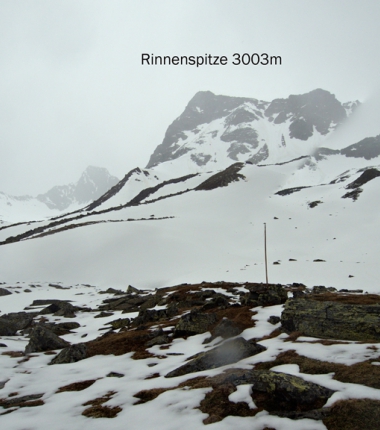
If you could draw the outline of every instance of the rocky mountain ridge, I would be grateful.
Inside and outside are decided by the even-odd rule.
[[[168,128],[163,141],[151,155],[147,169],[164,162],[180,158],[186,158],[190,164],[194,163],[199,167],[213,168],[212,163],[239,161],[247,161],[256,164],[266,161],[275,162],[284,161],[302,148],[305,154],[315,145],[319,144],[341,124],[345,121],[360,102],[340,103],[333,94],[321,89],[317,89],[308,93],[300,95],[291,95],[286,99],[276,99],[270,102],[249,98],[218,96],[208,91],[198,92],[190,101],[183,112]]]
[[[23,196],[11,196],[4,193],[0,192],[0,221],[3,219],[12,219],[12,217],[24,216],[26,220],[29,212],[31,221],[35,217],[45,217],[51,215],[51,211],[63,211],[73,207],[80,207],[100,197],[114,185],[119,182],[118,178],[110,175],[107,169],[93,166],[88,166],[82,174],[78,181],[65,185],[53,187],[45,193],[40,194],[35,197],[27,195]]]

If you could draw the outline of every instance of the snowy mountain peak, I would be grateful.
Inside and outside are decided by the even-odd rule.
[[[76,209],[98,198],[105,193],[114,185],[119,182],[117,178],[110,175],[107,169],[93,166],[89,166],[82,174],[78,181],[67,185],[55,186],[45,193],[40,194],[36,197],[28,196],[11,196],[4,193],[0,192],[0,225],[2,221],[22,221],[43,218],[47,216],[52,216],[52,210],[61,211],[68,209]]]
[[[91,201],[99,197],[103,194],[110,188],[118,182],[117,178],[110,175],[107,169],[93,166],[89,166],[82,174],[80,178],[77,182],[66,185],[54,187],[44,194],[37,195],[38,200],[46,204],[49,208],[62,210],[66,209],[73,204],[83,204]]]
[[[183,112],[168,128],[163,141],[155,150],[151,156],[147,168],[172,160],[181,159],[187,166],[193,165],[199,169],[203,166],[209,169],[211,163],[216,163],[221,169],[236,161],[249,161],[254,164],[262,162],[282,162],[297,156],[301,152],[308,153],[323,142],[330,133],[348,117],[359,102],[340,103],[333,94],[321,89],[317,89],[303,95],[291,95],[285,99],[276,99],[270,102],[249,98],[216,95],[209,91],[198,92],[190,101]]]

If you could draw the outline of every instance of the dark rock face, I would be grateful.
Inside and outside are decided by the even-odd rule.
[[[321,408],[327,401],[334,391],[316,384],[306,381],[299,377],[294,376],[278,372],[264,371],[252,371],[251,376],[253,384],[251,395],[256,405],[270,412],[281,411],[306,411]]]
[[[375,178],[380,176],[380,171],[374,168],[367,168],[357,179],[346,186],[347,189],[353,189],[357,188],[374,179]]]
[[[380,340],[380,328],[379,324],[380,316],[380,304],[372,305],[362,305],[346,304],[328,301],[319,301],[311,299],[300,298],[287,301],[281,317],[281,321],[283,328],[289,332],[298,331],[307,336],[315,337],[367,342]]]
[[[52,364],[50,365],[57,364],[72,363],[77,362],[86,358],[87,356],[87,348],[85,344],[81,343],[66,347],[48,364]]]
[[[165,377],[174,377],[205,370],[220,367],[228,364],[235,363],[247,357],[258,354],[266,349],[266,348],[252,341],[247,341],[240,337],[235,339],[224,342],[223,344],[206,352],[199,354],[193,359],[182,366],[168,373]]]
[[[31,326],[33,322],[33,314],[28,313],[24,312],[20,312],[16,313],[12,313],[3,315],[0,318],[0,336],[11,336],[16,335],[17,330],[22,330],[27,328]]]
[[[218,134],[218,130],[199,134],[198,140],[192,140],[191,145],[187,145],[189,136],[199,133],[201,124],[208,124],[217,119],[224,118],[224,129],[221,134],[220,140],[232,143],[227,152],[228,158],[238,161],[238,155],[250,153],[259,146],[259,140],[257,132],[254,127],[257,120],[265,120],[269,127],[271,122],[274,126],[290,121],[289,130],[290,137],[305,141],[313,135],[315,128],[321,135],[326,135],[346,118],[346,110],[350,110],[349,104],[341,104],[334,95],[321,89],[317,89],[308,93],[300,95],[291,95],[286,99],[275,99],[271,103],[251,98],[230,97],[215,95],[209,91],[197,93],[189,103],[182,114],[168,127],[163,142],[155,149],[146,168],[150,168],[160,163],[178,158],[197,147],[202,145],[210,133],[213,140]],[[252,163],[256,164],[268,158],[268,146],[264,145],[253,157],[248,157]],[[198,160],[196,152],[191,159],[199,165],[203,165],[211,159],[211,154],[202,154],[210,158],[206,162],[205,158]],[[286,146],[285,138],[283,136],[279,145]],[[353,103],[351,108],[357,104]]]
[[[313,133],[313,127],[315,126],[318,132],[324,135],[328,133],[330,126],[341,123],[346,117],[346,111],[342,104],[336,99],[334,95],[321,89],[317,89],[306,94],[300,95],[291,95],[286,99],[276,99],[271,102],[265,112],[265,117],[272,117],[276,116],[274,123],[279,124],[291,119],[290,129],[290,137],[302,140],[307,140]]]
[[[51,331],[41,325],[36,325],[38,326],[34,327],[30,334],[30,339],[25,349],[25,353],[28,354],[34,352],[39,352],[57,349],[61,349],[66,347],[70,344],[56,335]]]
[[[267,144],[266,144],[261,148],[259,149],[255,155],[248,160],[246,161],[253,164],[258,164],[267,159],[269,155],[269,150]]]
[[[238,107],[245,102],[253,99],[223,96],[217,96],[208,91],[200,91],[191,100],[183,112],[168,128],[163,141],[154,151],[150,158],[147,168],[153,167],[161,162],[177,158],[184,153],[177,151],[180,146],[178,140],[187,138],[185,132],[195,129],[198,125],[211,122],[216,119],[225,117],[228,112]]]
[[[190,336],[207,332],[216,322],[217,318],[215,314],[201,313],[195,310],[181,317],[179,321],[175,327],[175,331],[174,333],[176,337],[186,336]]]
[[[375,137],[369,137],[362,140],[341,150],[339,152],[347,157],[354,157],[358,158],[359,157],[364,158],[368,160],[380,156],[380,135],[379,135]]]
[[[244,165],[243,163],[235,163],[224,170],[213,175],[195,188],[195,190],[211,190],[219,187],[223,187],[228,185],[229,183],[241,180],[242,179],[246,179],[244,175],[238,173]]]

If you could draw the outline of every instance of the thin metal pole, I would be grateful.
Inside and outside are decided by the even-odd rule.
[[[267,259],[267,247],[266,230],[266,223],[264,223],[264,242],[265,260],[265,265],[266,281],[267,287],[268,285],[268,276]]]

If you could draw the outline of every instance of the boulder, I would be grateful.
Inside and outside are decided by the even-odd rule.
[[[102,305],[98,307],[100,311],[106,311],[121,310],[125,313],[130,312],[135,312],[139,311],[139,306],[143,304],[147,300],[146,296],[141,296],[137,294],[128,294],[121,297],[105,299]]]
[[[327,401],[334,391],[316,384],[306,381],[299,377],[278,372],[266,371],[251,371],[251,382],[253,382],[251,395],[257,407],[261,407],[270,412],[281,411],[307,411],[321,408]]]
[[[108,288],[108,289],[104,291],[100,291],[99,294],[110,294],[119,295],[123,295],[126,293],[120,290],[117,290],[113,288]]]
[[[380,304],[369,305],[340,303],[333,301],[320,301],[312,299],[297,298],[287,302],[282,313],[281,318],[282,327],[288,332],[299,331],[304,335],[314,337],[356,341],[371,342],[380,340]]]
[[[130,319],[128,318],[120,318],[109,322],[105,324],[107,325],[111,325],[112,329],[116,330],[130,325]]]
[[[268,320],[269,323],[274,325],[279,323],[281,320],[281,318],[277,316],[272,315],[272,316],[269,317]]]
[[[49,364],[51,365],[56,364],[72,363],[77,362],[86,358],[87,356],[87,347],[84,343],[79,343],[65,348],[56,356],[53,359]]]
[[[168,335],[163,334],[158,336],[157,336],[150,340],[145,343],[145,346],[150,347],[157,345],[163,345],[169,343],[170,343],[171,339]]]
[[[0,288],[0,296],[2,296],[11,295],[12,293],[8,290],[4,288]]]
[[[70,333],[72,332],[70,331],[80,327],[80,324],[76,322],[63,322],[61,323],[43,323],[44,326],[58,336],[64,335]]]
[[[213,340],[218,337],[222,337],[223,339],[227,339],[238,335],[244,330],[240,327],[234,322],[226,318],[224,318],[211,332],[212,336],[209,338],[205,339],[204,344],[209,343]]]
[[[135,327],[152,322],[158,321],[171,318],[176,315],[178,311],[175,306],[172,305],[165,309],[156,310],[152,309],[144,309],[139,312],[138,316],[134,319],[132,323]]]
[[[248,284],[244,287],[251,292],[245,294],[241,300],[242,305],[257,306],[269,306],[281,304],[285,303],[287,299],[287,292],[284,287],[280,284]]]
[[[33,323],[33,318],[34,314],[25,312],[20,312],[16,313],[11,313],[0,316],[0,336],[14,336],[18,330],[22,330],[32,325]]]
[[[126,292],[129,294],[137,294],[141,293],[141,290],[138,289],[130,285],[129,285]]]
[[[39,352],[57,349],[61,349],[66,347],[70,344],[68,342],[62,339],[42,325],[36,325],[32,330],[30,334],[30,339],[25,349],[26,354],[34,352]]]
[[[253,341],[247,341],[241,337],[225,342],[221,345],[206,352],[200,353],[187,363],[176,369],[168,373],[165,377],[169,378],[219,367],[229,364],[235,363],[243,359],[257,354],[267,349],[261,345],[256,343]]]
[[[62,316],[68,318],[73,318],[77,315],[75,315],[76,307],[65,301],[58,301],[55,303],[53,303],[48,306],[41,311],[40,310],[40,315],[53,314],[56,316]]]
[[[206,313],[202,313],[196,310],[195,310],[183,316],[182,316],[175,327],[174,335],[175,337],[190,336],[198,334],[204,333],[210,330],[213,325],[217,322],[217,318],[215,314]]]
[[[255,405],[277,415],[284,416],[288,416],[295,415],[291,418],[298,419],[303,418],[320,419],[324,412],[320,410],[334,391],[314,383],[308,382],[300,377],[278,372],[263,370],[229,369],[222,374],[211,378],[213,386],[237,385],[252,385],[251,390],[251,395],[254,401]],[[305,415],[305,411],[313,411],[309,413]]]

